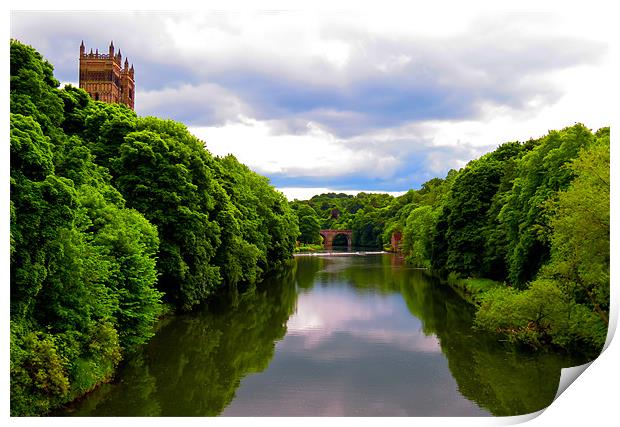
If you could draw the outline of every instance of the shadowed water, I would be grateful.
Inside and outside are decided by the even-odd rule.
[[[115,382],[101,387],[81,401],[72,405],[62,415],[98,416],[439,416],[517,415],[536,411],[549,405],[556,393],[561,368],[581,363],[559,355],[522,353],[506,348],[491,338],[471,330],[473,310],[449,289],[422,271],[406,267],[392,254],[381,255],[297,258],[290,269],[241,294],[229,295],[211,304],[208,310],[172,318],[161,323],[155,337],[138,354],[126,361]]]

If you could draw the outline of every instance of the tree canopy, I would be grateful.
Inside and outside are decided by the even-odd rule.
[[[609,128],[603,128],[594,133],[580,123],[535,139],[503,143],[493,151],[473,160],[460,170],[451,170],[444,179],[434,178],[399,197],[361,193],[356,196],[330,193],[291,203],[305,227],[309,222],[306,212],[312,209],[322,228],[352,228],[354,245],[379,248],[388,246],[392,234],[400,231],[402,238],[399,250],[409,263],[417,267],[429,268],[439,275],[464,280],[485,278],[500,282],[499,288],[484,293],[476,319],[476,327],[499,333],[508,341],[536,348],[554,346],[595,355],[601,349],[606,337],[609,308],[609,202]]]
[[[69,86],[59,90],[51,65],[32,48],[12,39],[10,50],[11,151],[10,246],[11,270],[11,413],[15,415],[41,415],[109,380],[122,356],[153,336],[153,326],[166,302],[184,311],[206,302],[219,289],[242,283],[252,283],[287,261],[291,256],[298,233],[297,219],[283,195],[275,190],[264,177],[257,175],[232,157],[216,158],[181,123],[150,117],[140,117],[123,105],[94,102],[85,91]]]
[[[463,278],[491,278],[505,285],[485,293],[476,317],[476,326],[506,336],[509,341],[537,348],[552,345],[595,355],[602,347],[606,336],[609,308],[609,127],[593,133],[580,123],[534,140],[506,143],[457,171],[451,171],[443,182],[427,183],[420,190],[401,196],[408,199],[388,221],[392,229],[403,230],[403,252],[409,261],[419,267],[430,267],[442,275]],[[426,198],[430,187],[435,189],[436,197]]]

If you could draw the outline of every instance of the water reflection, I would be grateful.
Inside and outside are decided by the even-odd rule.
[[[331,274],[334,281],[346,282],[347,286],[361,293],[378,293],[384,295],[396,294],[402,297],[409,312],[421,322],[421,329],[425,336],[435,338],[448,363],[450,371],[457,383],[459,392],[466,398],[494,415],[515,415],[533,412],[544,408],[551,403],[557,390],[561,368],[585,363],[584,358],[562,356],[549,353],[532,354],[514,351],[497,343],[493,337],[472,331],[473,308],[465,303],[450,289],[422,270],[408,268],[400,263],[392,256],[383,256],[370,263],[362,258],[341,259],[303,260],[302,262],[318,264],[316,268],[318,275]],[[393,328],[382,332],[383,341],[412,343],[416,341],[399,328]],[[420,340],[414,345],[420,352],[424,347],[424,341]]]
[[[195,416],[218,415],[233,398],[242,377],[249,374],[263,371],[272,359],[276,341],[285,335],[287,319],[295,309],[296,296],[293,278],[294,270],[290,270],[284,274],[270,280],[258,290],[252,289],[234,298],[230,296],[206,311],[190,315],[179,316],[162,325],[157,333],[141,354],[130,360],[122,370],[116,383],[105,385],[94,392],[76,406],[68,410],[68,415],[91,416]]]
[[[561,368],[581,362],[551,354],[527,355],[509,351],[487,336],[471,331],[472,309],[450,290],[422,271],[408,268],[391,255],[361,257],[299,257],[291,269],[259,287],[223,301],[204,312],[175,318],[164,324],[143,352],[127,362],[116,383],[102,387],[67,413],[75,415],[150,415],[315,416],[326,415],[421,416],[514,415],[532,412],[547,406],[555,396]]]
[[[312,273],[315,278],[315,287],[301,289],[297,302],[297,312],[289,319],[287,336],[278,344],[273,361],[263,374],[244,378],[234,401],[224,410],[223,415],[337,416],[341,415],[364,416],[448,415],[483,415],[484,411],[461,396],[435,336],[423,334],[421,320],[411,316],[402,297],[379,283],[390,273],[383,272],[383,264],[376,264],[366,272],[361,271],[356,281],[357,273],[350,271],[364,267],[363,258],[313,258],[298,261],[297,279],[305,280],[300,275]],[[268,393],[260,393],[260,389],[269,389]]]

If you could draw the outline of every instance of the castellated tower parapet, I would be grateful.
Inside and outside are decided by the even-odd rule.
[[[125,58],[124,68],[122,65],[122,56],[120,48],[116,54],[113,42],[110,43],[109,49],[107,54],[99,53],[97,48],[94,54],[91,48],[89,53],[86,53],[86,49],[82,40],[80,47],[79,68],[79,87],[87,91],[94,100],[110,103],[122,103],[134,110],[135,90],[134,70],[133,65],[130,66],[127,58]]]

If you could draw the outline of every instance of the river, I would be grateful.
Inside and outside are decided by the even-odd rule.
[[[407,267],[393,254],[326,257],[297,257],[289,268],[252,289],[220,297],[204,310],[163,320],[151,341],[137,354],[124,362],[114,382],[104,385],[69,407],[61,415],[86,416],[467,416],[515,415],[533,412],[548,406],[555,396],[562,368],[579,364],[584,361],[554,354],[518,352],[472,329],[473,309],[450,289],[424,271]]]

